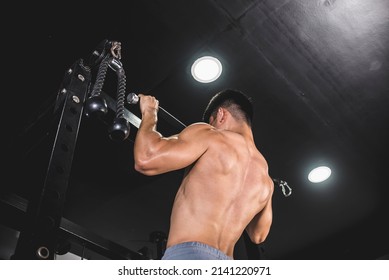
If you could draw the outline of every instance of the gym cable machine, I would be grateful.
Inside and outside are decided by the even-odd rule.
[[[42,260],[49,259],[54,259],[57,253],[63,253],[69,250],[69,240],[74,240],[110,258],[117,259],[148,259],[146,255],[139,252],[129,250],[113,242],[107,241],[92,235],[63,217],[65,198],[69,183],[72,163],[81,121],[84,115],[91,118],[99,118],[106,114],[109,108],[116,113],[113,123],[108,129],[110,138],[115,141],[123,141],[128,137],[131,124],[138,128],[141,120],[125,108],[125,92],[126,82],[124,70],[120,61],[121,57],[121,42],[104,40],[95,49],[87,62],[79,58],[66,72],[57,94],[53,111],[54,127],[51,150],[43,185],[39,189],[39,194],[35,200],[25,202],[18,197],[9,199],[2,197],[3,203],[6,199],[9,206],[16,206],[18,212],[25,214],[14,254],[11,258],[16,259]],[[117,75],[118,81],[116,101],[102,90],[107,72],[109,68],[113,69]],[[162,254],[166,237],[158,232],[151,234],[150,241],[156,242],[158,251],[158,258]],[[182,124],[166,111],[164,112],[169,122],[182,128]],[[93,82],[93,74],[98,66],[97,78]]]
[[[134,93],[126,94],[126,78],[124,69],[121,61],[121,42],[104,40],[95,49],[87,62],[82,59],[77,60],[66,72],[56,97],[54,109],[56,123],[52,146],[44,181],[37,200],[29,202],[24,210],[26,214],[25,224],[21,229],[15,252],[11,259],[36,259],[40,260],[55,259],[56,253],[70,250],[66,240],[75,239],[81,242],[89,244],[92,249],[105,253],[109,258],[122,259],[148,259],[144,254],[126,249],[112,242],[94,242],[82,237],[82,231],[63,217],[64,204],[70,176],[72,163],[81,121],[84,115],[91,118],[100,118],[107,114],[109,109],[115,112],[114,120],[108,128],[109,137],[115,141],[123,141],[129,136],[131,124],[139,129],[141,120],[134,114],[125,108],[125,104],[137,104],[140,98]],[[117,89],[116,100],[102,91],[108,69],[114,70],[117,77]],[[151,233],[150,239],[157,244],[158,258],[162,256],[166,243],[166,235],[160,232]],[[159,108],[161,117],[176,128],[182,130],[186,126],[160,106]],[[286,182],[279,179],[273,179],[275,185],[280,186],[285,197],[291,195],[291,189]],[[93,74],[97,68],[97,75],[94,81]]]

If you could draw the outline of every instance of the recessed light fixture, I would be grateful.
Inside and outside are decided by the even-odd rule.
[[[330,177],[331,173],[331,169],[329,167],[325,166],[320,166],[315,168],[309,173],[308,178],[310,182],[317,183],[322,182],[326,180]]]
[[[222,72],[222,66],[220,62],[217,58],[210,56],[205,56],[198,58],[193,64],[191,68],[191,73],[195,80],[196,80],[202,83],[209,83],[214,81],[219,78]]]

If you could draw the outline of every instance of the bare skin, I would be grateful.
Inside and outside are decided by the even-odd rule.
[[[136,136],[134,149],[135,165],[136,170],[146,175],[155,175],[175,170],[186,168],[184,177],[175,198],[171,216],[167,247],[180,243],[190,241],[202,242],[220,250],[232,258],[234,247],[245,229],[253,242],[258,244],[264,241],[269,233],[272,222],[272,207],[271,203],[274,187],[273,182],[268,173],[268,166],[266,161],[255,145],[251,128],[244,122],[233,117],[227,108],[219,107],[216,117],[210,117],[210,124],[202,123],[191,124],[178,134],[170,137],[163,137],[156,129],[157,120],[158,102],[153,96],[139,94],[142,116],[142,121]]]

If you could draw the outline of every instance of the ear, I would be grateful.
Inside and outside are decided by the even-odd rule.
[[[217,122],[221,123],[225,122],[225,121],[227,117],[227,113],[225,109],[221,107],[219,107],[217,113]]]

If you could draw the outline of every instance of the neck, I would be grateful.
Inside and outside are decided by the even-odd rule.
[[[226,127],[222,128],[242,135],[246,138],[251,140],[254,141],[253,133],[251,128],[247,123],[243,122],[239,122],[233,121],[226,125]]]

